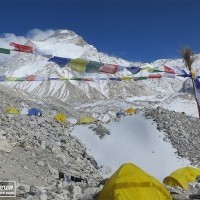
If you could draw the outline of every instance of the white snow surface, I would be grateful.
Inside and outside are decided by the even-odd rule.
[[[165,137],[163,132],[159,132],[156,127],[156,124],[150,119],[146,119],[138,114],[136,115],[122,118],[120,122],[112,122],[104,126],[109,129],[111,134],[106,136],[101,139],[90,129],[86,126],[81,125],[75,127],[71,134],[77,137],[80,141],[84,143],[88,149],[88,153],[94,157],[98,164],[106,168],[111,169],[111,173],[103,174],[103,176],[108,177],[118,169],[121,165],[125,163],[130,162],[135,164],[151,175],[155,177],[161,181],[173,171],[180,167],[184,166],[188,166],[191,164],[188,160],[177,157],[176,152],[169,141],[166,142],[162,139]]]

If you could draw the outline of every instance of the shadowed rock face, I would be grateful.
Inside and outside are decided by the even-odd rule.
[[[183,92],[191,94],[194,94],[193,86],[192,81],[189,77],[188,79],[186,79],[183,83],[183,85],[180,91]]]

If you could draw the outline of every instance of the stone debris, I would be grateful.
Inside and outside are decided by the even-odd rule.
[[[64,109],[64,105],[60,107],[55,105],[47,104],[37,104],[38,101],[33,101],[23,96],[18,96],[17,93],[13,93],[8,89],[0,86],[1,103],[0,106],[0,157],[1,161],[0,166],[0,180],[14,180],[17,184],[17,200],[29,199],[30,200],[77,200],[75,199],[84,200],[96,199],[105,182],[99,173],[100,169],[94,158],[88,155],[85,147],[78,139],[73,137],[70,133],[71,129],[74,125],[70,123],[61,123],[55,122],[54,117],[51,113],[60,112]],[[192,165],[199,166],[200,154],[199,155],[200,145],[200,126],[199,119],[189,116],[184,113],[178,113],[160,108],[155,109],[144,109],[144,115],[148,118],[152,118],[157,124],[157,128],[165,133],[165,141],[170,141],[177,151],[177,155],[189,159]],[[167,186],[174,199],[178,200],[182,200],[198,198],[200,187],[196,186],[189,191],[184,190],[180,188],[174,188]],[[5,109],[10,106],[14,106],[22,110],[26,107],[38,107],[47,114],[41,117],[35,116],[29,116],[25,114],[15,115],[6,113]],[[111,133],[99,122],[91,126],[95,133],[101,137]],[[60,171],[68,177],[76,177],[69,179],[60,179],[59,175]],[[75,181],[81,179],[84,181]]]

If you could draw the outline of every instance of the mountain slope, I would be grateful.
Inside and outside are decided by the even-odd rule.
[[[6,83],[8,85],[36,95],[41,98],[51,98],[58,99],[64,102],[69,101],[80,100],[84,101],[90,99],[118,99],[133,96],[142,96],[166,94],[170,94],[180,89],[182,85],[183,80],[175,79],[168,79],[164,78],[161,80],[148,80],[136,82],[132,81],[102,81],[88,82],[68,81],[34,82],[20,82]],[[99,52],[91,45],[87,44],[82,38],[71,31],[65,30],[57,31],[51,36],[41,41],[29,41],[26,43],[46,53],[56,56],[72,58],[80,58],[112,64],[118,64],[125,67],[132,65],[143,67],[152,66],[152,65],[161,67],[163,63],[167,65],[176,65],[182,68],[183,64],[181,60],[162,60],[151,63],[151,65],[143,63],[133,63],[114,57],[110,57],[107,55]],[[40,75],[47,77],[68,77],[66,78],[75,77],[112,77],[112,75],[104,74],[84,74],[78,73],[70,69],[69,67],[61,68],[56,64],[48,61],[48,58],[38,55],[23,53],[19,53],[14,56],[6,63],[0,67],[0,73],[12,76],[24,76],[33,74]],[[114,76],[127,75],[132,75],[128,70],[124,69],[124,71],[119,72]],[[145,73],[141,72],[139,75]]]

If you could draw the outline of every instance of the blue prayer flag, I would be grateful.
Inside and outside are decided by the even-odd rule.
[[[55,56],[51,58],[47,61],[49,61],[53,62],[57,64],[62,68],[66,66],[71,60],[72,59],[60,57]]]
[[[140,72],[141,68],[137,67],[126,67],[127,71],[128,70],[133,74],[138,74],[136,73]]]

